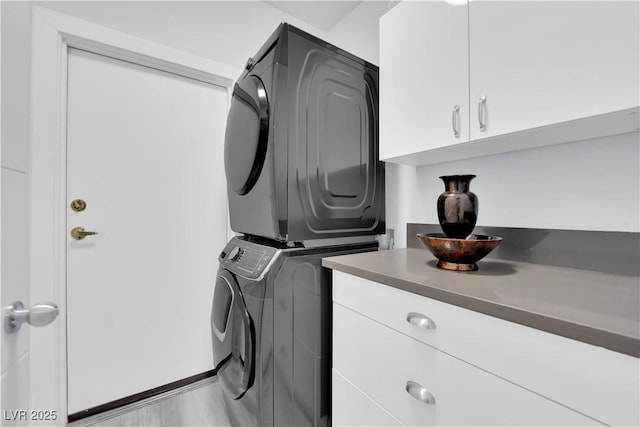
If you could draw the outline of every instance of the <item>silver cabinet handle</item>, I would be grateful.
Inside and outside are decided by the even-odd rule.
[[[452,116],[452,126],[454,134],[454,137],[457,138],[460,136],[460,107],[459,105],[455,105],[453,109]]]
[[[480,131],[485,131],[486,127],[486,96],[483,94],[480,98],[478,106],[478,113],[479,127]]]
[[[406,392],[414,398],[427,404],[435,404],[436,401],[432,393],[430,392],[424,387],[418,383],[413,381],[407,381],[406,386]]]
[[[409,312],[407,316],[406,320],[413,325],[421,328],[433,330],[437,329],[436,323],[431,319],[423,314],[414,312]]]
[[[59,309],[56,304],[50,303],[40,303],[33,306],[29,309],[24,309],[23,302],[15,302],[4,309],[5,325],[5,330],[9,333],[17,332],[25,322],[37,327],[45,326],[53,322],[59,313]]]

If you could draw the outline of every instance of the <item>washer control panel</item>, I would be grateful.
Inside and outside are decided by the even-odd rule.
[[[220,255],[219,260],[224,267],[235,273],[251,279],[259,279],[265,271],[267,267],[277,256],[280,251],[278,249],[267,246],[245,241],[234,237],[227,245]]]

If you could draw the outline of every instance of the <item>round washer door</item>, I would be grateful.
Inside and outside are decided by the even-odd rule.
[[[255,184],[259,177],[263,166],[267,150],[269,127],[269,109],[266,91],[262,82],[258,77],[252,75],[245,78],[235,85],[227,121],[224,151],[225,170],[228,188],[240,195],[247,194]]]
[[[255,373],[254,363],[255,341],[255,328],[247,310],[242,295],[241,290],[234,276],[228,270],[220,270],[215,284],[211,318],[214,363],[224,392],[233,399],[240,399],[253,384]]]

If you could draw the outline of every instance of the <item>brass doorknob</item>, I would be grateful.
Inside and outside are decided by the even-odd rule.
[[[72,229],[70,235],[71,233],[72,238],[76,239],[77,240],[82,240],[87,236],[99,234],[97,232],[89,231],[86,230],[82,227],[76,227]]]

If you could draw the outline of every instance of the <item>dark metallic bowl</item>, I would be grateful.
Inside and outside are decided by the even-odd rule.
[[[439,261],[437,265],[439,268],[457,271],[474,271],[478,270],[476,262],[483,258],[502,242],[502,237],[478,235],[472,234],[463,239],[451,238],[441,233],[421,233],[416,236],[422,243]]]

